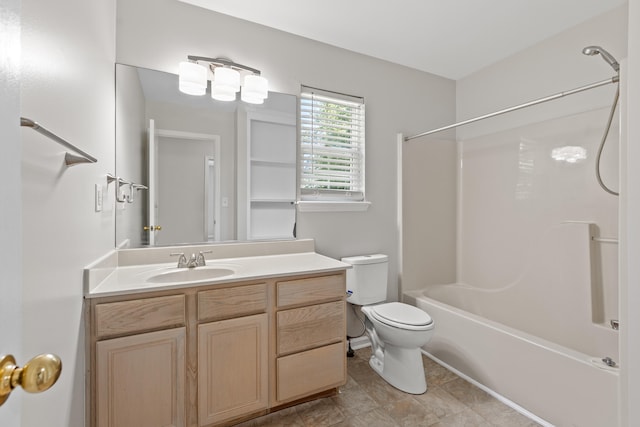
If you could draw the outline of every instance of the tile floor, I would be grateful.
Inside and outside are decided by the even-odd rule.
[[[424,356],[423,357],[429,391],[422,395],[412,395],[404,393],[387,384],[367,365],[371,349],[367,347],[356,351],[355,357],[348,359],[348,383],[340,389],[339,395],[306,403],[239,424],[242,427],[267,426],[316,427],[426,427],[461,426],[484,427],[531,427],[540,425],[510,408],[468,382]]]

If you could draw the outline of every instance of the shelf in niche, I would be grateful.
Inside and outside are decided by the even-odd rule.
[[[252,158],[251,163],[255,165],[271,166],[284,167],[293,167],[297,166],[295,161],[291,162],[285,161],[278,161]]]
[[[251,199],[250,202],[253,203],[270,203],[285,204],[289,204],[293,205],[295,204],[295,200],[287,199]]]

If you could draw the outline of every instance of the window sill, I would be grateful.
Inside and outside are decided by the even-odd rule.
[[[299,201],[296,203],[298,212],[362,212],[367,211],[372,202],[365,201],[359,202],[348,201]]]

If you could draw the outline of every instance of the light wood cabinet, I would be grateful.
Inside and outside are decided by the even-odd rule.
[[[346,369],[346,335],[345,290],[344,275],[337,274],[281,281],[276,283],[277,301],[276,326],[276,382],[275,397],[277,404],[283,404],[300,398],[345,384],[347,376]]]
[[[96,379],[97,423],[97,427],[155,427],[159,426],[178,427],[185,426],[185,328],[177,328],[164,331],[154,332],[100,341],[96,344]]]
[[[267,314],[260,314],[198,325],[198,409],[200,426],[210,425],[268,408],[268,323]]]
[[[341,342],[303,352],[297,353],[277,359],[277,399],[282,402],[298,399],[304,396],[320,392],[324,390],[343,385],[346,380],[345,351],[344,343]]]
[[[88,381],[87,427],[172,426],[203,427],[226,426],[268,413],[291,404],[312,399],[335,390],[346,382],[346,352],[345,273],[334,273],[198,286],[139,294],[104,297],[87,300]]]

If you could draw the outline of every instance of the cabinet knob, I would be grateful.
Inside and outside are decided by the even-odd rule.
[[[13,389],[20,385],[26,392],[33,393],[39,393],[47,390],[55,384],[60,375],[62,367],[62,362],[58,356],[51,354],[43,354],[35,357],[29,361],[21,368],[16,365],[15,358],[11,355],[4,355],[0,356],[0,405],[2,405],[8,398]]]

